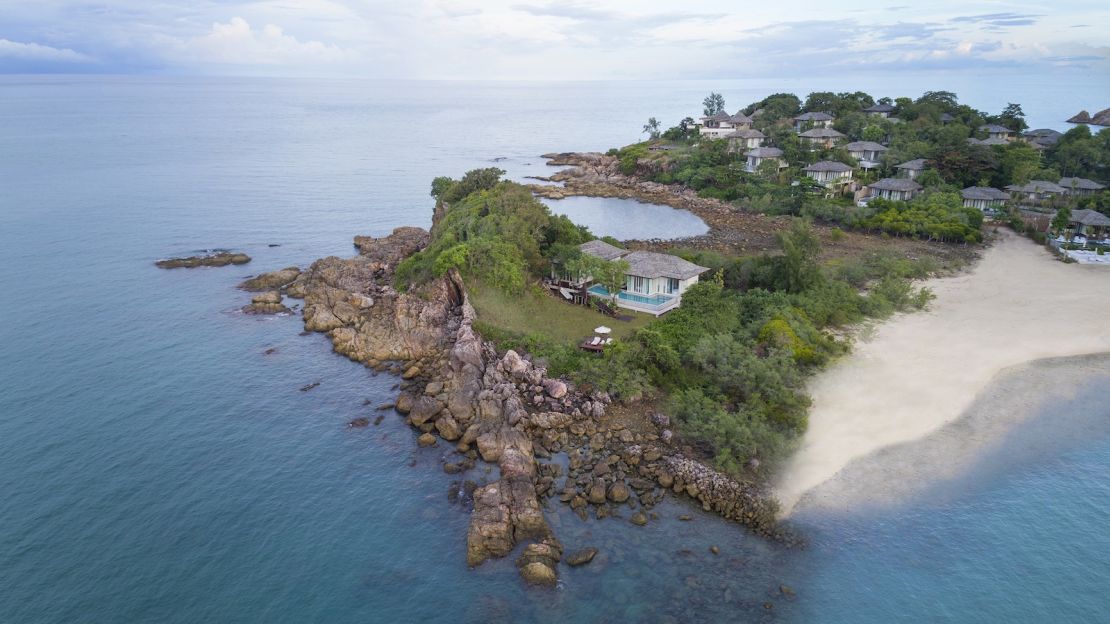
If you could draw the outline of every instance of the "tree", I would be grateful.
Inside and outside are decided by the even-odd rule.
[[[708,117],[724,111],[725,101],[722,95],[712,91],[703,101],[703,111],[706,117]]]
[[[1024,119],[1025,115],[1020,104],[1009,102],[998,118],[1000,124],[1005,126],[1016,132],[1021,132],[1028,128],[1028,126]]]
[[[918,104],[934,104],[941,108],[942,111],[948,111],[954,108],[958,105],[958,99],[955,93],[948,91],[927,91],[915,102]]]
[[[778,241],[783,251],[781,259],[781,278],[783,289],[789,292],[800,292],[816,284],[821,278],[821,272],[817,264],[817,258],[820,252],[820,241],[807,220],[795,218],[788,231],[777,234]]]
[[[1056,214],[1052,220],[1050,225],[1053,232],[1058,235],[1065,232],[1070,223],[1071,217],[1071,208],[1065,205],[1058,209]]]
[[[654,117],[650,117],[648,121],[644,126],[642,132],[647,133],[651,139],[658,139],[660,136],[660,122]]]
[[[610,295],[611,301],[615,302],[620,291],[624,288],[626,280],[625,276],[630,269],[629,261],[621,260],[609,261],[601,259],[597,259],[598,261],[592,270],[591,275],[597,283],[601,284],[606,289]]]

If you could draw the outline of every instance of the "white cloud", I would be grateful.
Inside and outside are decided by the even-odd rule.
[[[190,64],[203,63],[222,65],[282,65],[299,66],[343,63],[355,59],[357,55],[348,49],[318,41],[301,41],[285,32],[280,26],[268,24],[260,29],[255,29],[242,17],[234,17],[227,23],[215,22],[208,33],[198,37],[170,40],[168,56],[173,60]]]
[[[0,58],[6,58],[24,61],[39,61],[69,63],[85,63],[94,62],[93,58],[70,49],[53,47],[36,43],[30,43],[18,42],[0,38]]]

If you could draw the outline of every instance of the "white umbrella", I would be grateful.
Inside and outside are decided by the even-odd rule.
[[[595,328],[594,332],[598,334],[607,334],[611,332],[611,328],[604,326],[600,326],[596,328]]]

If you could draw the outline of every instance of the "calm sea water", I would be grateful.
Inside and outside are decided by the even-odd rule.
[[[344,424],[391,397],[395,381],[333,355],[324,336],[301,336],[298,317],[249,318],[236,312],[248,297],[233,287],[245,276],[331,254],[352,254],[351,237],[430,221],[429,179],[496,163],[516,178],[548,172],[537,154],[556,150],[599,149],[633,141],[644,117],[671,119],[693,112],[704,93],[714,87],[736,101],[783,89],[810,90],[803,84],[464,84],[124,78],[4,77],[0,82],[0,287],[7,296],[0,327],[0,622],[144,622],[659,621],[670,615],[680,621],[1095,621],[1105,614],[1110,510],[1110,435],[1077,436],[1053,454],[983,478],[960,496],[864,514],[798,519],[813,541],[806,550],[782,550],[676,500],[657,508],[661,520],[639,529],[614,520],[582,523],[559,505],[549,515],[568,549],[594,544],[603,551],[588,567],[564,571],[560,592],[526,591],[509,559],[466,570],[464,538],[469,512],[447,498],[458,479],[439,470],[440,449],[415,449],[412,432],[392,413],[377,427],[349,430]],[[960,95],[985,108],[1021,100],[1036,126],[1105,100],[1105,86],[1086,87],[1065,102],[1021,98],[1012,80],[991,89],[969,83]],[[153,268],[154,259],[219,247],[242,249],[255,258],[244,267],[167,271]],[[1105,410],[1110,383],[1099,378],[1077,402],[1054,410]],[[909,92],[960,85],[911,85]],[[796,600],[782,598],[781,584],[794,588]]]

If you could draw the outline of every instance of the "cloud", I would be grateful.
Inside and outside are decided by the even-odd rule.
[[[1041,15],[1031,14],[1023,14],[1006,12],[955,17],[948,21],[955,23],[964,23],[981,24],[993,27],[1028,26],[1036,24]]]
[[[91,57],[67,48],[58,48],[31,42],[30,43],[18,42],[0,38],[0,59],[31,62],[66,63],[90,63],[96,61]]]
[[[164,38],[168,60],[179,62],[225,65],[272,66],[287,65],[298,66],[341,63],[353,60],[358,56],[351,51],[338,46],[317,41],[301,41],[285,32],[280,26],[269,24],[260,29],[255,29],[242,17],[233,17],[226,23],[214,22],[209,32],[201,36],[189,38]]]

